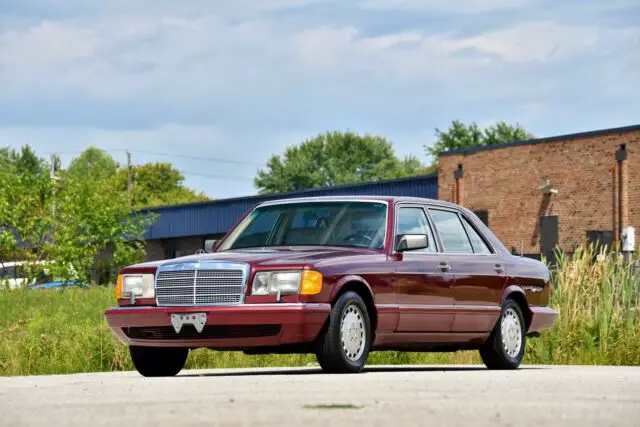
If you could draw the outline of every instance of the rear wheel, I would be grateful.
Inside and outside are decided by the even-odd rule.
[[[332,309],[327,327],[318,339],[316,352],[317,360],[324,371],[331,373],[358,373],[364,368],[370,350],[372,334],[369,317],[365,303],[357,293],[349,291],[339,297]]]
[[[525,321],[521,310],[518,304],[512,300],[507,300],[504,304],[502,308],[501,314],[491,334],[483,346],[480,350],[480,354],[485,365],[490,369],[517,369],[521,363],[524,356],[526,340],[525,331]]]
[[[156,377],[175,376],[184,368],[189,352],[189,348],[169,348],[157,347],[129,346],[130,353],[134,366],[139,373],[146,377]]]

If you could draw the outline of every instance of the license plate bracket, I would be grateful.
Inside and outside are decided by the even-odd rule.
[[[171,322],[174,329],[176,333],[180,333],[181,330],[184,325],[193,325],[197,332],[201,333],[206,323],[207,319],[207,313],[175,313],[171,315]]]

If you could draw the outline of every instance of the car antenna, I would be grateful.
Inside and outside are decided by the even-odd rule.
[[[522,258],[523,256],[523,240],[521,240],[520,255]]]

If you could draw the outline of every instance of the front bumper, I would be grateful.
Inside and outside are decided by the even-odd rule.
[[[219,348],[244,348],[304,343],[313,341],[320,331],[329,315],[331,309],[330,304],[308,303],[277,303],[275,304],[246,304],[230,306],[153,307],[149,306],[123,307],[116,307],[106,310],[104,315],[108,324],[116,336],[126,345],[156,346],[160,347]],[[176,334],[171,324],[171,313],[207,313],[207,320],[204,330],[200,333],[190,330],[183,330],[180,334]]]

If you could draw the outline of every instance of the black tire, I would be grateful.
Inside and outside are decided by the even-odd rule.
[[[356,292],[348,291],[341,295],[332,307],[328,322],[316,343],[316,355],[318,362],[324,371],[328,373],[358,373],[364,368],[372,342],[372,334],[369,315],[363,299]],[[360,320],[364,330],[360,335],[364,339],[364,343],[358,346],[359,351],[352,353],[350,358],[342,343],[341,329],[343,317],[346,314]],[[359,319],[356,311],[361,315]],[[353,333],[357,335],[355,329]]]
[[[520,365],[524,356],[526,344],[526,324],[521,310],[518,304],[512,300],[506,300],[502,308],[501,313],[492,332],[487,340],[480,349],[480,354],[483,361],[487,368],[495,370],[510,370],[517,369]],[[516,354],[510,355],[502,339],[502,323],[505,316],[513,316],[514,312],[518,319],[520,327],[520,346],[519,350]]]
[[[142,375],[146,377],[165,377],[177,375],[185,366],[189,351],[189,348],[171,348],[157,347],[129,346],[130,355],[135,368]]]

